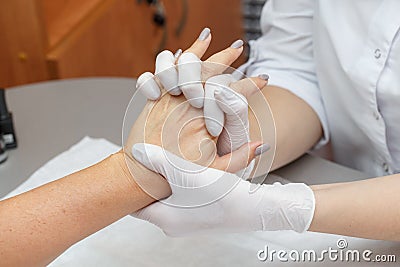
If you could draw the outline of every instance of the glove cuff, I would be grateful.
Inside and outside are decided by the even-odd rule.
[[[292,183],[284,185],[275,182],[273,185],[269,186],[264,195],[263,206],[265,207],[260,207],[263,230],[269,231],[274,230],[293,230],[300,233],[307,231],[309,228],[313,218],[315,207],[315,199],[314,194],[311,188],[305,184],[301,183]]]
[[[306,223],[302,229],[301,228],[297,230],[297,232],[302,233],[308,231],[312,222],[314,216],[315,210],[315,206],[316,201],[315,200],[315,196],[313,191],[310,187],[305,184],[301,184],[305,186],[304,190],[307,191],[308,191],[306,198],[308,203],[308,220],[305,220]]]

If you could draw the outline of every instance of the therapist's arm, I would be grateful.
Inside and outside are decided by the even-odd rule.
[[[322,135],[322,129],[320,121],[317,115],[311,107],[303,100],[286,89],[274,86],[267,86],[262,89],[262,92],[269,104],[274,120],[260,126],[272,130],[275,126],[276,146],[276,150],[272,170],[276,169],[289,163],[302,155],[316,144]],[[251,136],[257,136],[259,124],[251,113],[249,116]],[[256,104],[252,105],[252,98],[249,102],[254,110],[264,110]],[[257,114],[261,113],[256,111]]]
[[[309,231],[329,233],[374,239],[391,240],[395,240],[400,241],[400,196],[397,189],[400,188],[400,174],[346,183],[312,186],[316,201],[316,205],[314,217]]]
[[[0,202],[0,266],[43,266],[49,263],[69,247],[80,240],[125,216],[148,205],[155,200],[143,192],[132,177],[125,163],[125,157],[119,152],[90,167],[25,193]],[[129,167],[134,176],[145,176],[149,171],[133,160],[131,163],[137,167]],[[164,184],[163,189],[166,197],[171,193],[168,184]]]
[[[224,197],[201,207],[187,209],[157,202],[136,213],[137,217],[149,221],[163,229],[166,234],[174,236],[184,236],[202,233],[230,232],[234,233],[252,231],[259,231],[294,230],[298,232],[311,231],[359,237],[363,238],[400,241],[400,196],[397,191],[400,186],[400,174],[359,181],[345,183],[320,185],[310,187],[301,183],[262,185],[256,190],[251,189],[251,183],[232,174],[226,173],[210,168],[200,172],[189,172],[174,168],[173,162],[192,170],[198,168],[192,163],[176,157],[156,146],[147,144],[139,144],[134,147],[133,154],[135,158],[149,168],[160,173],[170,181],[174,181],[173,194],[177,199],[186,193],[180,189],[189,183],[198,188],[205,188],[201,191],[191,190],[185,197],[194,199],[211,194],[215,194],[216,190],[204,186],[210,184],[210,179],[214,181],[215,177],[225,178],[237,185],[227,194],[223,188]],[[174,191],[174,187],[181,190]]]
[[[314,7],[316,0],[299,0],[295,1],[285,0],[268,0],[263,9],[260,22],[263,35],[251,45],[252,52],[251,57],[252,63],[247,69],[247,75],[256,76],[261,73],[266,73],[270,75],[269,85],[262,90],[269,103],[276,124],[276,153],[272,168],[276,169],[292,161],[310,149],[319,141],[322,136],[321,122],[325,121],[323,105],[317,79],[313,40]],[[261,126],[272,128],[273,122]],[[253,134],[257,125],[251,122]]]

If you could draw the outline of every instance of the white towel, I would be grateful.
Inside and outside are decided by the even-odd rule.
[[[257,252],[267,245],[269,250],[278,250],[282,249],[288,251],[295,249],[301,252],[306,249],[320,251],[329,247],[337,249],[336,243],[340,236],[313,233],[299,234],[290,231],[262,232],[235,234],[208,235],[184,238],[168,238],[156,227],[146,222],[134,218],[129,215],[74,245],[54,261],[49,266],[198,266],[291,266],[302,266],[306,263],[280,262],[275,256],[274,262],[262,262],[257,259]],[[68,150],[55,157],[38,170],[25,182],[7,196],[13,196],[91,165],[103,159],[121,148],[103,139],[94,139],[86,137]],[[398,262],[400,259],[400,243],[366,240],[346,237],[349,249],[371,249],[374,253],[393,254],[397,253]],[[325,262],[313,263],[307,263],[313,265],[335,266],[348,265],[364,266],[365,262],[356,263],[332,262],[325,258]],[[386,262],[385,266],[396,266]]]

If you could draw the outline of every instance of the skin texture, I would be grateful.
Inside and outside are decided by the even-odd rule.
[[[97,164],[53,182],[49,183],[30,191],[0,202],[0,256],[1,266],[43,266],[49,263],[69,247],[75,243],[123,217],[145,207],[158,199],[170,196],[170,187],[163,177],[150,171],[133,159],[130,155],[120,151]],[[202,114],[202,110],[193,108],[188,104],[181,104],[186,101],[183,96],[178,97],[166,96],[157,101],[149,101],[133,127],[127,143],[128,147],[135,143],[144,141],[159,145],[163,144],[166,149],[205,165],[209,163],[212,167],[233,172],[241,169],[246,166],[248,162],[254,158],[254,150],[262,143],[257,141],[244,145],[237,152],[221,157],[215,157],[216,138],[211,138],[205,128],[204,120],[196,120],[183,127],[178,141],[175,134],[163,135],[161,126],[165,124],[168,131],[174,131],[177,125],[181,125],[184,121]],[[146,189],[150,188],[154,189],[150,195],[142,189],[144,184]],[[168,120],[168,115],[178,107],[176,114]],[[259,87],[264,86],[266,82],[261,80]],[[180,142],[180,151],[175,142]]]
[[[261,91],[268,102],[273,116],[273,121],[269,120],[260,127],[270,128],[275,126],[276,134],[276,148],[275,155],[271,170],[274,170],[291,162],[302,155],[318,142],[322,135],[322,128],[317,115],[307,103],[287,90],[273,86],[266,86]],[[257,140],[259,132],[258,128],[258,124],[255,120],[254,114],[249,113],[250,131],[251,140]],[[262,102],[257,102],[256,96],[249,99],[249,105],[253,106],[254,110],[261,109]]]
[[[321,232],[375,239],[400,241],[400,198],[398,193],[398,189],[400,185],[400,174],[392,175],[359,181],[343,183],[312,186],[316,200],[316,208],[310,231]]]
[[[99,163],[88,168],[9,199],[0,202],[0,254],[1,266],[43,266],[49,263],[70,246],[84,238],[110,224],[126,215],[143,207],[154,201],[137,186],[127,169],[124,158],[121,152],[111,156]]]

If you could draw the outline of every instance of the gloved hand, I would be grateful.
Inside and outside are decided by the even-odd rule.
[[[161,228],[169,236],[184,236],[199,233],[226,232],[242,232],[264,230],[293,230],[297,232],[305,232],[309,227],[313,218],[315,203],[313,191],[307,185],[300,183],[293,183],[285,185],[278,183],[271,185],[255,185],[241,179],[235,175],[211,168],[205,169],[203,167],[182,159],[157,146],[148,144],[135,144],[132,149],[132,153],[135,159],[149,169],[162,174],[170,184],[173,194],[165,200],[168,204],[157,202],[133,214],[133,216],[150,222]]]
[[[220,156],[225,155],[237,150],[241,146],[250,141],[248,113],[248,98],[258,92],[266,84],[268,77],[263,76],[255,78],[248,78],[237,81],[236,82],[231,74],[222,74],[210,78],[206,81],[205,86],[204,115],[206,126],[211,135],[219,135],[217,145],[217,151]],[[254,159],[246,168],[236,173],[240,178],[249,179],[255,164]],[[271,147],[267,144],[259,148],[258,153],[263,153]]]
[[[192,106],[199,108],[204,106],[204,118],[208,132],[215,137],[219,136],[217,147],[218,154],[222,156],[236,150],[244,144],[250,142],[247,98],[254,94],[267,84],[268,75],[263,75],[238,81],[230,74],[221,74],[241,54],[243,42],[236,41],[227,49],[215,54],[205,61],[203,65],[200,59],[207,49],[211,40],[210,30],[206,28],[201,33],[198,40],[186,51],[182,55],[178,52],[174,55],[169,51],[165,50],[156,57],[156,78],[149,72],[142,74],[137,80],[137,87],[149,100],[157,100],[162,94],[156,80],[172,95],[179,95],[182,91]],[[237,174],[245,179],[249,178],[254,166],[253,160],[246,169],[241,170]],[[261,154],[270,148],[267,144],[257,150]],[[204,90],[202,83],[206,79]],[[219,93],[216,97],[215,92]]]

